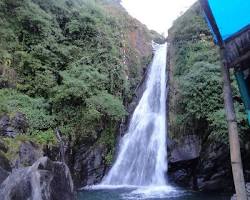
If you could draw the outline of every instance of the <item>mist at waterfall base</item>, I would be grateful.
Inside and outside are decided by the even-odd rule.
[[[178,200],[194,200],[198,199],[209,200],[219,200],[228,199],[228,197],[210,195],[205,195],[201,196],[202,194],[185,191],[176,187],[171,186],[167,181],[166,177],[167,167],[167,161],[166,140],[167,136],[166,117],[166,61],[167,47],[165,43],[164,45],[154,45],[155,53],[153,61],[149,69],[147,76],[146,88],[132,116],[127,133],[123,137],[120,142],[118,155],[116,161],[107,175],[99,185],[89,186],[82,191],[78,193],[78,200],[110,200],[151,199],[155,200],[159,199]]]
[[[101,183],[102,185],[117,186],[162,186],[166,185],[165,176],[167,167],[166,136],[166,70],[166,45],[155,46],[156,52],[153,62],[149,70],[147,79],[146,88],[134,112],[129,124],[129,129],[120,142],[120,149],[116,161],[106,177],[105,177]]]

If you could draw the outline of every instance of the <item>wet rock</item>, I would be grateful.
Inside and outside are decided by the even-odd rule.
[[[0,141],[0,184],[7,178],[12,169],[11,168],[9,160],[8,160],[4,154],[5,153],[6,153],[8,149],[7,148],[1,140]]]
[[[0,168],[0,184],[9,176],[9,172],[4,169],[1,167]]]
[[[6,179],[11,171],[11,167],[8,159],[4,156],[2,152],[0,150],[0,184]]]
[[[5,145],[3,141],[2,142],[0,138],[0,151],[1,151],[5,153],[9,150],[8,149]]]
[[[198,177],[202,177],[204,178],[203,182],[200,182],[199,187],[200,190],[204,190],[209,191],[214,190],[229,191],[233,190],[234,186],[233,185],[233,179],[231,169],[230,156],[228,146],[224,144],[215,143],[211,143],[211,144],[204,145],[201,155],[200,160],[198,175]]]
[[[15,131],[19,133],[20,134],[26,133],[26,132],[28,128],[28,124],[26,116],[23,113],[17,112],[11,120],[11,124]]]
[[[11,167],[8,159],[4,156],[2,152],[0,152],[0,166],[1,168],[6,170],[7,171],[11,171]]]
[[[10,125],[10,120],[9,116],[5,115],[4,115],[0,117],[0,135],[4,136],[7,135],[8,131],[9,130],[7,130]]]
[[[200,182],[199,187],[200,190],[205,191],[216,191],[223,190],[225,185],[224,180],[222,179],[218,179],[220,178],[212,180],[206,181],[204,181]]]
[[[66,164],[61,162],[54,162],[50,160],[46,157],[42,157],[37,161],[30,167],[22,168],[16,170],[11,174],[8,177],[0,186],[0,200],[26,200],[28,199],[33,200],[61,200],[62,198],[66,200],[74,200],[73,184],[70,172]]]
[[[189,184],[190,179],[190,175],[187,170],[183,169],[182,169],[175,171],[172,175],[172,177],[178,185],[183,186],[185,186]]]
[[[86,146],[82,146],[76,154],[75,156],[74,173],[74,180],[77,187],[82,187],[86,185],[92,185],[100,182],[102,179],[105,173],[106,168],[104,156],[105,156],[105,149],[102,145],[98,145],[90,148]]]
[[[185,186],[194,189],[204,191],[233,191],[233,181],[231,169],[229,150],[227,146],[223,144],[215,143],[206,143],[201,146],[199,140],[194,136],[181,138],[181,140],[177,142],[171,142],[169,148],[170,153],[169,158],[169,169],[168,171],[169,175],[174,182],[182,186]],[[179,173],[184,171],[186,173]]]
[[[43,153],[41,149],[37,145],[32,142],[28,141],[26,141],[21,144],[19,148],[18,158],[13,161],[12,161],[14,169],[15,168],[17,168],[30,166],[36,162],[39,158],[43,156]]]
[[[4,136],[13,137],[14,137],[19,134],[23,134],[26,133],[28,126],[28,124],[27,119],[25,115],[19,112],[18,112],[13,116],[15,117],[11,118],[7,115],[4,115],[0,117],[0,135]]]
[[[182,161],[192,160],[199,157],[201,149],[200,139],[197,136],[193,135],[189,135],[184,137],[177,143],[175,142],[173,142],[171,147],[170,145],[170,156],[169,161],[172,163],[174,163]]]
[[[169,155],[168,157],[169,165],[168,173],[172,180],[176,183],[181,186],[189,186],[194,189],[197,189],[197,182],[196,171],[201,149],[200,141],[198,137],[194,135],[189,135],[184,137],[177,142],[176,141],[172,141],[168,143]]]

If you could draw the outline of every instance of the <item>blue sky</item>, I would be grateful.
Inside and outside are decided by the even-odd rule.
[[[122,0],[122,4],[132,16],[136,18],[148,26],[148,28],[155,30],[160,33],[164,33],[166,34],[168,29],[170,28],[174,20],[190,7],[196,0]]]

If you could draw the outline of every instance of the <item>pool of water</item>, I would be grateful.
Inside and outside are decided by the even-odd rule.
[[[100,186],[81,190],[78,194],[78,200],[229,200],[230,196],[225,194],[211,193],[206,193],[194,192],[181,189],[169,186],[159,187],[119,187],[121,188],[113,187],[108,187]]]

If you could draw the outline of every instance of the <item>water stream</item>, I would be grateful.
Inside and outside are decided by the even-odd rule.
[[[157,199],[180,200],[178,199],[194,200],[198,199],[209,200],[216,199],[218,200],[227,199],[222,196],[202,196],[198,193],[189,192],[179,188],[174,187],[168,184],[166,177],[167,167],[167,154],[166,141],[167,137],[166,116],[166,45],[155,45],[155,55],[149,70],[146,84],[146,88],[131,118],[128,131],[120,141],[118,157],[108,174],[103,180],[100,185],[87,187],[84,191],[80,192],[78,198],[80,200],[86,199],[93,200],[103,200],[108,199],[112,200],[147,199]]]
[[[129,125],[128,131],[122,139],[120,145],[120,150],[117,159],[112,168],[101,184],[106,185],[131,185],[135,186],[166,185],[165,174],[167,168],[166,136],[166,89],[166,45],[157,46],[156,54],[148,74],[148,78],[145,91],[138,105],[135,110]]]

